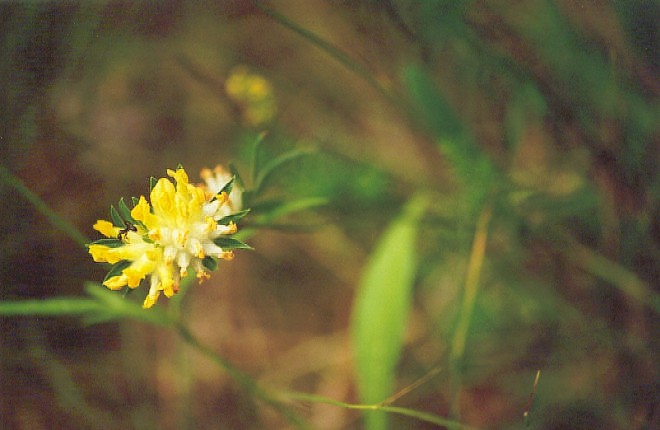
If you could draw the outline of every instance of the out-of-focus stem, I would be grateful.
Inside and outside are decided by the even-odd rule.
[[[65,219],[52,210],[41,198],[30,190],[20,179],[15,176],[4,166],[0,166],[0,179],[14,188],[42,214],[46,217],[51,224],[68,235],[72,239],[82,246],[90,242],[78,229]]]
[[[179,322],[174,322],[174,328],[184,341],[200,352],[227,372],[231,377],[235,381],[245,390],[280,413],[291,423],[300,429],[308,429],[310,428],[301,417],[274,396],[265,390],[260,386],[251,378],[242,372],[230,362],[202,343],[198,339],[186,326]]]
[[[477,296],[481,271],[483,264],[488,236],[488,230],[492,214],[492,204],[489,200],[484,207],[480,214],[476,224],[475,233],[468,262],[463,298],[459,314],[458,322],[452,338],[450,353],[450,365],[452,372],[452,401],[451,407],[454,420],[461,416],[459,404],[462,368],[461,364],[465,349],[467,336]]]

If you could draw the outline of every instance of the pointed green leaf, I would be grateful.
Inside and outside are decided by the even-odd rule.
[[[241,249],[248,249],[252,250],[252,247],[237,239],[230,237],[221,237],[216,238],[213,242],[224,250]]]
[[[89,245],[101,245],[106,246],[110,248],[115,248],[123,245],[123,242],[121,240],[114,238],[102,238],[104,239],[99,239],[88,244],[87,245],[89,248]]]
[[[429,199],[422,197],[415,197],[407,204],[401,216],[393,221],[380,239],[367,264],[357,291],[352,317],[352,335],[357,369],[357,381],[361,402],[367,404],[376,404],[383,401],[393,393],[396,367],[400,357],[403,344],[403,338],[412,296],[412,288],[415,280],[417,260],[416,255],[416,243],[419,221],[425,210]],[[385,429],[387,425],[387,416],[382,412],[370,412],[365,417],[367,430]]]
[[[130,318],[152,324],[166,326],[171,324],[171,321],[165,312],[156,307],[149,309],[142,309],[141,305],[132,301],[124,299],[121,294],[111,291],[106,288],[94,283],[88,283],[85,287],[86,292],[95,299],[100,304],[102,311],[99,315],[93,315],[93,322],[109,321],[115,319],[126,318]]]
[[[318,197],[311,197],[283,203],[275,202],[275,204],[265,204],[261,210],[262,214],[259,218],[258,223],[264,225],[266,225],[276,219],[290,214],[316,208],[322,207],[328,204],[328,200],[326,198]]]
[[[235,223],[247,215],[251,210],[252,209],[246,209],[233,214],[229,215],[222,218],[218,221],[218,224],[223,225],[227,225],[231,222]]]
[[[234,184],[236,178],[234,175],[223,187],[218,194],[218,195],[224,192],[228,195],[232,192]]]
[[[157,183],[159,181],[154,177],[153,176],[149,178],[149,191],[151,194],[151,192]]]
[[[229,169],[229,170],[232,175],[232,176],[236,178],[236,183],[239,187],[240,188],[244,190],[245,186],[244,182],[239,174],[237,169],[234,163],[230,161],[228,165]]]
[[[259,161],[260,149],[264,141],[266,134],[265,132],[261,132],[256,138],[252,149],[251,170],[252,176],[251,178],[253,186],[256,182],[259,169]]]
[[[422,121],[435,136],[461,142],[467,140],[471,140],[463,124],[458,117],[446,98],[439,90],[429,73],[429,72],[420,67],[410,66],[405,70],[405,81],[418,113],[419,117]]]
[[[124,221],[117,210],[112,204],[110,207],[110,215],[113,222],[115,226],[117,226],[121,228],[125,228],[126,226],[125,222]]]
[[[131,262],[126,260],[122,260],[113,265],[109,272],[108,272],[104,278],[103,282],[104,282],[111,278],[111,277],[120,275],[123,270],[129,266],[130,266]]]
[[[139,198],[135,197],[131,197],[132,203],[134,207],[139,203]]]
[[[217,260],[212,257],[208,256],[206,256],[202,261],[202,265],[207,269],[210,271],[214,271],[218,268],[218,264]]]
[[[253,185],[254,192],[257,194],[264,189],[270,179],[275,172],[284,165],[303,156],[309,155],[312,151],[305,149],[294,149],[278,156],[269,161],[262,169],[260,169]]]
[[[405,70],[405,80],[420,119],[436,139],[440,150],[453,167],[457,175],[467,188],[466,197],[466,203],[472,212],[483,206],[483,202],[488,192],[498,185],[498,171],[488,156],[478,144],[468,128],[464,125],[443,93],[439,90],[428,71],[420,67],[410,66]]]
[[[131,210],[126,204],[123,197],[119,200],[118,207],[118,209],[120,214],[125,221],[130,221],[133,225],[137,223],[135,219],[131,216]]]

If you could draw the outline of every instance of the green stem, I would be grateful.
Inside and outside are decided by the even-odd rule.
[[[267,6],[263,5],[261,1],[255,0],[255,6],[275,21],[281,25],[293,31],[298,34],[345,66],[349,70],[357,75],[368,83],[381,94],[398,105],[402,105],[401,100],[393,91],[387,88],[376,79],[369,69],[358,63],[340,49],[282,15]]]
[[[382,405],[384,404],[355,404],[339,401],[321,396],[311,394],[296,392],[287,392],[286,396],[293,399],[302,400],[311,402],[328,404],[349,409],[368,411],[379,411],[392,413],[406,416],[441,426],[450,429],[463,429],[468,430],[473,428],[452,420],[447,419],[428,413],[401,407]]]
[[[263,389],[250,377],[242,372],[230,362],[202,343],[183,323],[173,320],[172,325],[185,342],[200,352],[220,367],[247,392],[279,412],[293,424],[299,428],[304,429],[310,428],[303,420],[282,401],[277,397],[285,397],[289,399],[305,400],[312,402],[329,404],[350,409],[375,411],[375,410],[407,416],[438,425],[451,429],[474,429],[460,423],[431,414],[406,408],[391,406],[385,402],[373,405],[353,404],[343,402],[311,394],[296,392],[289,392],[280,396],[276,396]],[[437,371],[432,371],[428,376],[436,375]],[[387,400],[390,402],[401,396],[397,396]],[[420,383],[428,378],[424,377]]]
[[[282,402],[261,387],[251,378],[242,372],[230,362],[218,354],[213,350],[199,341],[189,329],[180,322],[174,322],[173,326],[184,341],[207,357],[225,371],[246,391],[274,409],[284,416],[287,420],[298,428],[303,429],[308,429],[310,428],[301,417]]]
[[[94,314],[101,312],[106,308],[96,300],[87,299],[59,297],[46,300],[20,300],[14,301],[0,300],[0,316],[27,316],[31,317],[40,316],[68,316]]]
[[[460,415],[460,410],[458,402],[462,375],[461,362],[463,358],[469,328],[477,296],[481,271],[483,264],[488,235],[488,230],[492,212],[492,203],[487,202],[480,214],[476,224],[475,233],[469,258],[465,282],[464,292],[457,325],[453,335],[450,353],[450,361],[453,379],[452,412],[452,416],[457,419]]]
[[[588,272],[612,285],[628,298],[642,306],[646,306],[656,313],[660,313],[660,295],[654,292],[650,286],[638,277],[635,273],[628,270],[623,266],[582,244],[577,241],[567,234],[563,234],[563,239],[566,245],[563,246],[572,263]]]
[[[4,166],[0,166],[0,177],[2,181],[13,187],[43,215],[47,218],[50,223],[57,228],[62,231],[75,241],[82,246],[90,242],[76,227],[51,209],[39,196],[34,193],[19,179],[15,176]]]

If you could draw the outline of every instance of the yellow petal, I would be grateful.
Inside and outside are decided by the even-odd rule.
[[[121,255],[120,248],[110,248],[104,245],[93,244],[89,246],[89,252],[92,256],[95,262],[107,262],[111,264],[117,263],[123,259]]]
[[[140,196],[139,200],[135,207],[131,211],[131,216],[135,219],[142,222],[147,228],[151,228],[157,221],[156,217],[151,213],[151,208],[149,204],[144,196]]]
[[[160,283],[159,290],[163,291],[167,297],[172,297],[178,287],[173,278],[173,268],[171,264],[163,264],[158,267],[158,272]]]
[[[151,308],[157,301],[160,294],[160,291],[156,291],[153,295],[151,293],[147,295],[143,303],[142,307],[145,309]]]
[[[229,261],[233,260],[234,256],[234,255],[233,251],[223,251],[218,257],[225,260]]]
[[[187,185],[189,180],[187,174],[183,168],[179,168],[175,171],[168,169],[167,172],[168,176],[169,176],[175,179],[177,183],[177,186],[185,186],[186,183]]]
[[[118,290],[122,288],[127,284],[127,280],[126,276],[122,274],[123,275],[114,276],[107,279],[103,284],[105,286],[109,289],[112,290]]]
[[[109,238],[116,238],[118,234],[120,229],[114,226],[111,222],[104,220],[98,220],[93,226],[94,229],[98,231],[105,236]]]
[[[176,214],[175,211],[176,207],[175,200],[175,195],[176,191],[172,182],[165,178],[160,178],[152,190],[150,196],[152,205],[156,214],[174,219]]]
[[[142,280],[149,274],[153,272],[155,268],[155,262],[149,259],[146,254],[141,257],[135,261],[128,267],[123,271],[127,278],[127,283],[130,287],[134,288],[138,286]]]

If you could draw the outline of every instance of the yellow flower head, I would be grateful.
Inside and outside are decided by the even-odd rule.
[[[207,185],[194,185],[189,183],[188,176],[183,168],[168,170],[167,174],[174,182],[167,178],[153,179],[149,201],[143,196],[132,199],[133,205],[131,210],[122,198],[116,208],[111,205],[111,217],[113,221],[98,220],[94,228],[106,237],[89,245],[89,251],[95,262],[106,262],[114,265],[102,283],[110,289],[135,288],[146,278],[150,277],[150,289],[142,307],[148,308],[155,304],[162,291],[169,298],[178,291],[181,278],[186,276],[189,268],[193,269],[200,281],[209,277],[208,270],[214,270],[217,265],[216,259],[232,259],[234,248],[250,248],[241,242],[228,236],[238,231],[235,222],[248,212],[241,210],[241,196],[239,188],[234,186],[234,179],[217,166],[213,174],[208,168],[201,171]]]
[[[225,82],[225,90],[230,99],[235,102],[241,110],[244,122],[252,126],[256,126],[267,123],[273,119],[276,113],[276,102],[273,90],[271,84],[262,76],[252,72],[243,66],[237,66],[231,71],[229,76]]]

